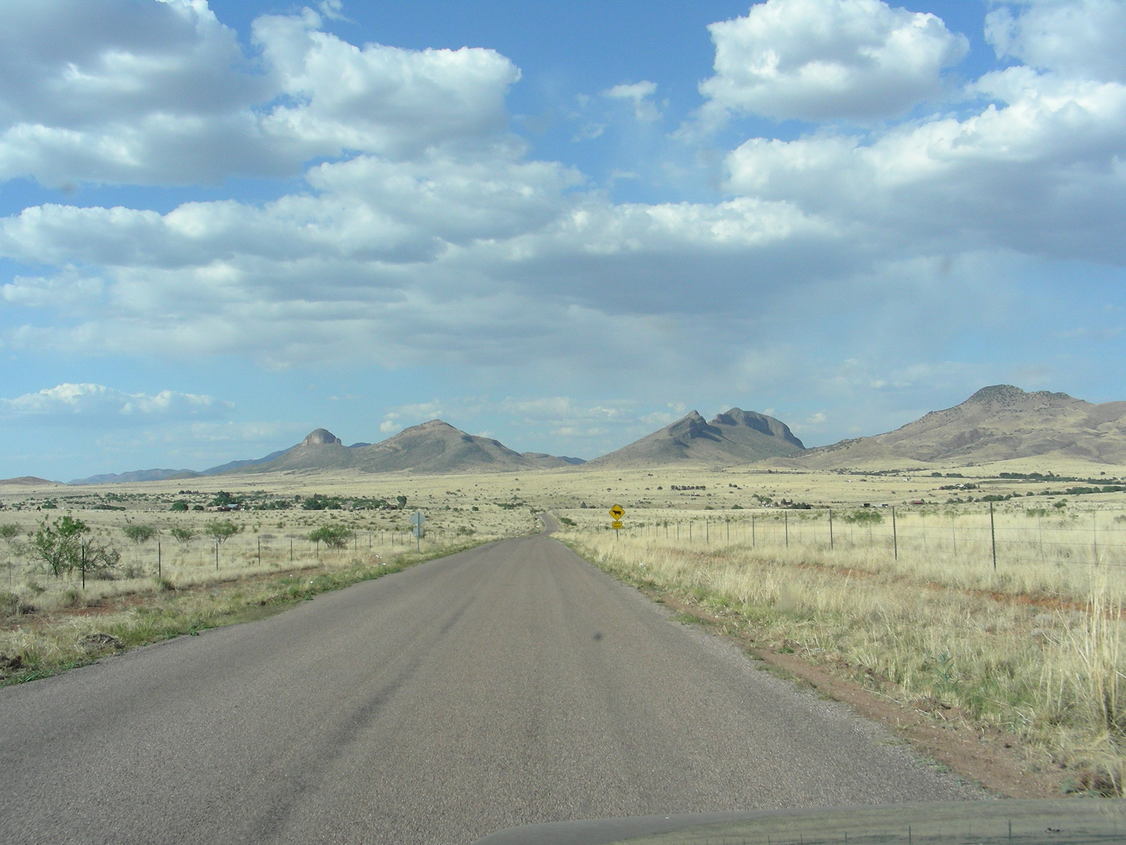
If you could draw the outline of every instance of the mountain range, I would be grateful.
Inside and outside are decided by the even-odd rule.
[[[867,464],[940,463],[965,465],[1028,457],[1072,459],[1126,465],[1126,402],[1094,404],[1061,393],[1027,392],[1008,384],[982,388],[958,406],[932,412],[893,431],[808,450],[784,422],[763,414],[734,407],[708,421],[696,411],[632,443],[592,461],[512,450],[494,439],[471,435],[437,419],[411,427],[382,442],[347,445],[329,431],[319,427],[294,446],[256,459],[234,461],[202,471],[157,469],[88,477],[71,484],[90,484],[188,478],[235,473],[260,473],[350,469],[373,473],[407,471],[429,474],[522,471],[568,467],[622,468],[687,464],[731,466],[778,458],[792,466],[825,469]]]
[[[261,458],[235,461],[201,471],[160,469],[138,471],[115,475],[100,475],[69,482],[73,484],[116,483],[215,476],[233,473],[243,474],[350,469],[375,473],[403,471],[437,474],[460,472],[509,471],[560,468],[584,463],[581,459],[531,452],[519,454],[494,439],[471,435],[440,420],[432,420],[409,428],[392,437],[376,444],[362,443],[345,446],[340,439],[324,428],[315,429],[293,447],[271,453]]]

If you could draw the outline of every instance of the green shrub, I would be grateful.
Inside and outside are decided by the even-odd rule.
[[[353,530],[342,525],[325,525],[311,531],[308,535],[309,540],[315,542],[323,542],[331,548],[344,548],[354,535]]]
[[[881,513],[874,509],[866,508],[845,513],[841,518],[845,522],[859,524],[878,524],[883,521],[883,517]]]
[[[128,523],[121,528],[123,533],[127,538],[135,543],[140,544],[146,542],[154,537],[158,532],[156,527],[150,524],[138,523]]]

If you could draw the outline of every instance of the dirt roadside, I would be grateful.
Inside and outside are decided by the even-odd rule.
[[[929,709],[914,707],[873,691],[824,667],[809,663],[795,654],[781,652],[765,647],[710,609],[676,595],[653,590],[641,590],[651,598],[675,611],[694,617],[711,633],[733,642],[750,655],[791,677],[809,685],[819,693],[849,706],[859,714],[883,724],[926,756],[1001,797],[1029,799],[1036,798],[1059,798],[1063,792],[1062,784],[1072,773],[1045,760],[1035,760],[1025,751],[1019,738],[999,730],[974,727],[966,717],[955,709],[937,705]]]

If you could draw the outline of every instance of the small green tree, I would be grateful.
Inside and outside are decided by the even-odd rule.
[[[182,543],[186,543],[193,539],[195,535],[195,531],[191,527],[181,526],[177,526],[170,529],[170,534],[178,541]]]
[[[206,533],[216,541],[219,545],[224,543],[241,530],[240,526],[229,520],[216,520],[209,523],[206,529]]]
[[[185,500],[176,500],[170,506],[169,510],[175,512],[185,512],[189,510],[189,503]]]
[[[79,556],[79,537],[90,529],[85,523],[68,515],[51,522],[44,521],[32,537],[31,548],[34,554],[42,560],[56,578],[61,578],[63,574],[73,568]]]
[[[396,501],[400,509],[405,508],[407,503],[407,497],[401,494],[396,496]]]
[[[318,543],[323,542],[331,548],[344,548],[354,535],[352,530],[342,525],[325,525],[315,529],[309,533],[308,539]]]
[[[229,520],[216,520],[209,523],[206,528],[206,532],[215,542],[215,567],[217,571],[219,567],[219,547],[240,531],[242,527]]]
[[[86,572],[104,571],[116,567],[120,560],[120,553],[109,544],[100,542],[96,537],[83,535],[79,540],[79,557],[77,567],[81,573],[82,588],[86,588]]]
[[[85,523],[68,515],[50,522],[45,521],[32,537],[31,551],[43,561],[57,578],[76,569],[81,572],[83,588],[85,586],[87,572],[108,569],[117,565],[121,556],[113,547],[89,535],[90,529]]]
[[[150,524],[138,523],[127,523],[122,529],[123,534],[130,540],[139,545],[151,539],[158,533],[158,529],[154,526]]]

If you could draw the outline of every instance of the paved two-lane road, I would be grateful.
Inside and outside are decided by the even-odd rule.
[[[976,797],[976,792],[917,760],[882,730],[761,670],[733,648],[679,624],[631,588],[616,583],[546,536],[498,542],[328,595],[268,619],[149,647],[47,680],[0,690],[0,838],[3,842],[84,843],[240,842],[465,843],[506,826],[574,818]]]

